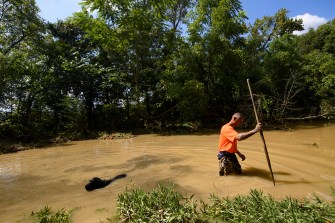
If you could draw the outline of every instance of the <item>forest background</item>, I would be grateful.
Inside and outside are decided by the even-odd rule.
[[[239,0],[165,0],[161,1],[111,0],[82,0],[82,10],[65,19],[52,23],[44,21],[38,14],[39,10],[34,0],[0,0],[0,138],[29,142],[56,138],[79,139],[91,137],[98,132],[136,131],[165,133],[178,130],[196,131],[203,128],[219,128],[237,110],[248,117],[245,127],[253,126],[255,121],[246,79],[250,79],[259,113],[266,126],[283,125],[287,119],[301,119],[317,117],[333,118],[335,114],[335,19],[302,35],[294,35],[293,32],[303,30],[302,20],[288,17],[288,9],[282,8],[272,16],[265,16],[248,25],[246,15]]]

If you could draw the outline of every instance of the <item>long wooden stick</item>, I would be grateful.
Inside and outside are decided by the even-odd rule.
[[[270,159],[268,153],[266,144],[265,140],[262,129],[260,132],[260,135],[264,145],[264,150],[266,157],[268,165],[269,168],[271,173],[273,183],[275,186],[275,181],[271,165]],[[260,124],[259,120],[255,105],[252,92],[251,87],[249,81],[249,79],[247,79],[247,82],[250,93],[251,98],[256,119],[258,124],[259,122]]]

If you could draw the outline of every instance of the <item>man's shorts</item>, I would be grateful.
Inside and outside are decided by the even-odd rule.
[[[238,160],[235,154],[236,153],[231,153],[223,151],[220,151],[218,155],[219,165],[219,175],[222,176],[232,174],[242,174],[242,170]]]

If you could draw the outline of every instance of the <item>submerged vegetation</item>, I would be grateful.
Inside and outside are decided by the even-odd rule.
[[[148,192],[141,189],[128,190],[118,196],[116,209],[117,214],[110,218],[106,219],[106,222],[182,222],[197,222],[202,223],[221,222],[260,223],[276,222],[281,223],[301,222],[308,223],[330,223],[335,222],[335,189],[332,190],[334,200],[330,202],[324,202],[315,195],[310,199],[305,198],[301,201],[290,197],[280,200],[276,200],[270,195],[264,195],[262,191],[256,190],[251,190],[249,195],[241,196],[220,198],[215,195],[211,195],[208,203],[195,201],[193,196],[184,197],[180,193],[176,192],[172,184],[167,185],[160,185]],[[66,223],[71,222],[71,217],[73,210],[69,211],[62,209],[53,214],[49,206],[31,214],[34,218],[34,222],[39,223]]]

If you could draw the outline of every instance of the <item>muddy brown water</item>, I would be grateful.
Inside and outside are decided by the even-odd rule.
[[[175,184],[176,190],[186,196],[194,195],[197,200],[208,201],[210,194],[215,194],[221,197],[249,194],[251,189],[260,189],[265,194],[270,194],[278,200],[290,196],[298,199],[310,198],[315,194],[322,199],[328,201],[332,200],[331,187],[335,187],[335,122],[317,125],[307,124],[292,127],[293,131],[264,131],[265,138],[275,179],[276,187],[272,182],[265,156],[262,142],[259,134],[238,143],[239,150],[246,155],[246,160],[240,163],[244,172],[242,176],[233,176],[219,177],[218,172],[217,148],[218,142],[218,130],[195,135],[175,135],[171,136],[149,135],[140,135],[130,139],[114,140],[96,140],[72,142],[43,149],[34,149],[11,154],[0,155],[0,222],[6,223],[29,219],[30,213],[48,205],[52,210],[77,208],[73,216],[74,222],[87,223],[103,221],[114,214],[118,195],[127,189],[141,188],[147,191],[155,187],[160,183],[171,182]],[[88,192],[84,188],[89,179],[96,176],[105,179],[110,179],[120,174],[127,174],[126,178],[118,179],[105,188]]]

